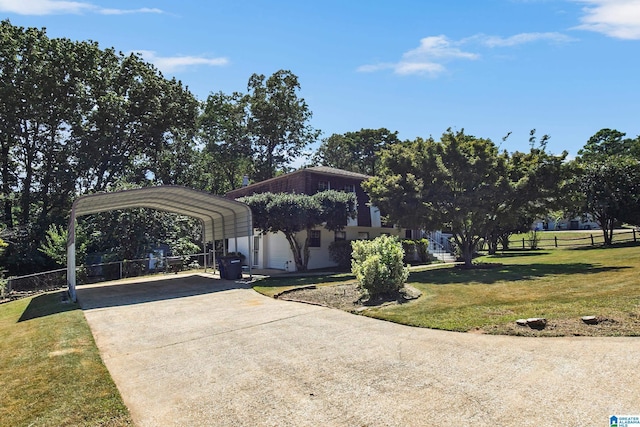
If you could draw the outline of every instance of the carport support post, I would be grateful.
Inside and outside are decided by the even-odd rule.
[[[67,246],[67,279],[68,291],[71,301],[76,302],[77,299],[76,294],[76,270],[75,266],[76,262],[75,245],[75,211],[72,207],[72,210],[68,229]]]

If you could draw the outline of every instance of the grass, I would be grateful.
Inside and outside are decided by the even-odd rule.
[[[479,258],[478,262],[500,264],[494,268],[468,270],[459,268],[450,268],[411,274],[407,283],[423,292],[423,296],[413,303],[367,310],[366,315],[409,325],[456,331],[465,331],[481,329],[491,333],[513,333],[512,324],[518,318],[540,317],[559,322],[587,315],[594,315],[609,319],[616,319],[629,325],[625,330],[618,330],[613,335],[640,335],[640,246],[597,249],[510,252]]]
[[[62,301],[63,292],[54,292],[18,300],[0,305],[0,393],[0,425],[7,426],[124,426],[132,425],[132,421],[115,385],[102,361],[85,318],[78,305]]]
[[[640,336],[640,246],[629,244],[608,248],[564,249],[529,251],[510,251],[476,259],[477,263],[493,264],[491,268],[471,269],[448,267],[414,270],[410,275],[407,283],[422,292],[422,297],[405,304],[375,307],[362,311],[364,315],[408,325],[454,331],[471,331],[479,329],[487,333],[529,335],[607,335]],[[330,286],[355,280],[351,274],[342,274],[288,279],[273,277],[256,286],[257,291],[273,296],[281,291],[304,285]],[[542,331],[525,331],[515,325],[515,319],[543,317],[558,327]],[[580,317],[592,315],[608,320],[596,328],[583,325]]]

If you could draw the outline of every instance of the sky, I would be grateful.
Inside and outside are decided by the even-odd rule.
[[[335,0],[313,1],[289,0],[120,0],[68,1],[46,0],[0,0],[0,18],[22,27],[46,27],[48,36],[97,41],[102,49],[112,47],[125,53],[138,52],[167,76],[179,79],[201,101],[213,92],[246,92],[248,79],[254,72],[268,76],[281,69],[289,70],[299,77],[301,96],[314,114],[310,124],[323,132],[321,138],[365,128],[397,130],[400,139],[438,138],[449,128],[492,140],[508,152],[529,150],[529,130],[536,129],[538,137],[549,134],[548,150],[556,154],[568,150],[570,158],[601,128],[616,129],[634,138],[640,134],[640,0]]]

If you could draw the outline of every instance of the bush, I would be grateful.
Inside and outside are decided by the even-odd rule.
[[[337,241],[331,242],[328,249],[331,260],[335,262],[340,267],[346,269],[350,267],[352,259],[352,250],[351,241],[343,240],[339,240]]]
[[[426,263],[430,261],[430,258],[428,250],[429,244],[429,240],[425,238],[417,240],[416,241],[416,248],[418,255],[420,259],[423,263]]]
[[[401,243],[395,238],[388,236],[381,236],[371,241],[360,240],[352,242],[353,255],[352,270],[362,289],[366,291],[371,298],[382,295],[390,295],[400,290],[408,277],[410,271],[403,265],[404,252]]]
[[[418,260],[417,258],[416,245],[416,241],[414,240],[407,239],[402,241],[402,247],[404,254],[403,260],[405,264],[409,264]]]

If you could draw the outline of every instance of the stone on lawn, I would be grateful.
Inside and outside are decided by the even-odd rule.
[[[527,320],[527,324],[530,328],[537,329],[543,329],[546,327],[547,321],[545,318],[528,318]]]

